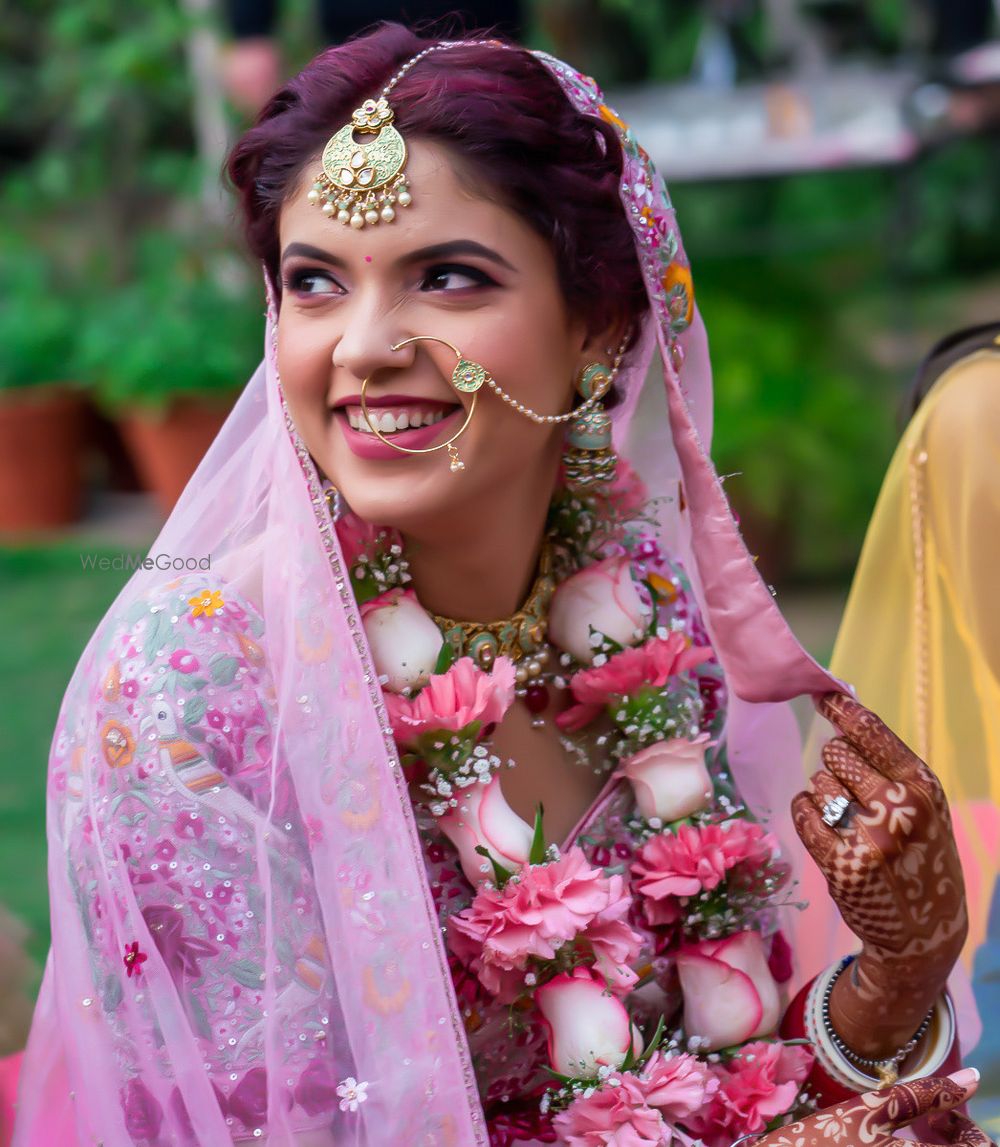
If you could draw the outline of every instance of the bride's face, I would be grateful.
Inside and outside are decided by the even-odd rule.
[[[393,351],[393,346],[414,335],[433,335],[457,346],[465,357],[482,364],[512,397],[542,414],[563,413],[571,408],[575,373],[596,356],[607,362],[599,339],[589,339],[584,322],[568,313],[559,285],[555,260],[547,243],[509,208],[480,197],[441,147],[417,140],[410,144],[407,171],[414,201],[392,221],[354,231],[307,202],[312,166],[280,218],[282,300],[278,324],[277,364],[294,421],[314,460],[363,519],[408,530],[431,530],[478,506],[486,514],[498,498],[547,496],[554,482],[564,427],[538,426],[515,411],[484,385],[469,429],[455,442],[466,469],[452,473],[447,450],[421,455],[404,455],[378,440],[365,424],[359,400],[364,379],[369,412],[388,439],[418,449],[446,442],[462,424],[473,400],[449,384],[456,356],[445,344],[423,341]]]

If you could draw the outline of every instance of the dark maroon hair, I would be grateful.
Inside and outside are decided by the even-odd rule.
[[[598,119],[578,114],[546,67],[525,50],[493,41],[430,53],[402,78],[390,97],[397,124],[404,136],[432,139],[452,149],[480,192],[511,207],[551,244],[557,262],[562,290],[571,312],[585,318],[591,331],[601,331],[613,322],[635,320],[648,305],[631,229],[618,196],[623,154],[613,128]],[[404,62],[433,43],[396,24],[384,24],[369,34],[322,53],[272,98],[231,152],[226,170],[241,199],[248,244],[278,284],[278,218],[283,201],[295,190],[304,167],[319,154],[329,137],[364,99],[375,96]]]

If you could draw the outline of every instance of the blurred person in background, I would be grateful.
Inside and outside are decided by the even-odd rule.
[[[1000,1007],[1000,895],[996,889],[1000,860],[1000,548],[1000,326],[999,322],[956,332],[937,344],[919,369],[909,403],[910,418],[888,470],[866,536],[831,661],[831,672],[854,686],[860,699],[877,710],[895,731],[933,765],[951,804],[953,826],[962,859],[971,922],[963,959],[974,972],[974,985],[981,1014],[996,1016]],[[1000,1035],[991,1023],[979,1049],[994,1088],[1000,1083]]]
[[[327,45],[339,44],[382,20],[400,20],[418,26],[452,17],[466,26],[491,29],[516,39],[523,35],[524,0],[318,0],[315,9],[320,34]],[[277,89],[285,76],[285,66],[276,34],[281,8],[280,0],[225,0],[224,11],[226,26],[232,37],[223,57],[223,78],[227,93],[235,106],[247,116],[253,116]]]

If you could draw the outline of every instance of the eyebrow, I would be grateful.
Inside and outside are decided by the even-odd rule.
[[[406,254],[397,261],[400,265],[405,266],[463,256],[479,257],[512,272],[516,270],[502,255],[490,248],[476,241],[463,239],[444,242],[428,246]],[[345,261],[332,253],[308,244],[295,242],[288,245],[282,254],[282,263],[293,257],[303,257],[319,261],[338,268],[346,268]]]

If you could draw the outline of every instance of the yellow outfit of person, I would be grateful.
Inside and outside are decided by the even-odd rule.
[[[937,773],[949,799],[966,880],[971,929],[964,956],[967,966],[984,938],[1000,854],[1000,334],[948,367],[938,378],[912,418],[893,457],[870,524],[831,662],[832,673],[853,685],[860,700],[883,718]]]

